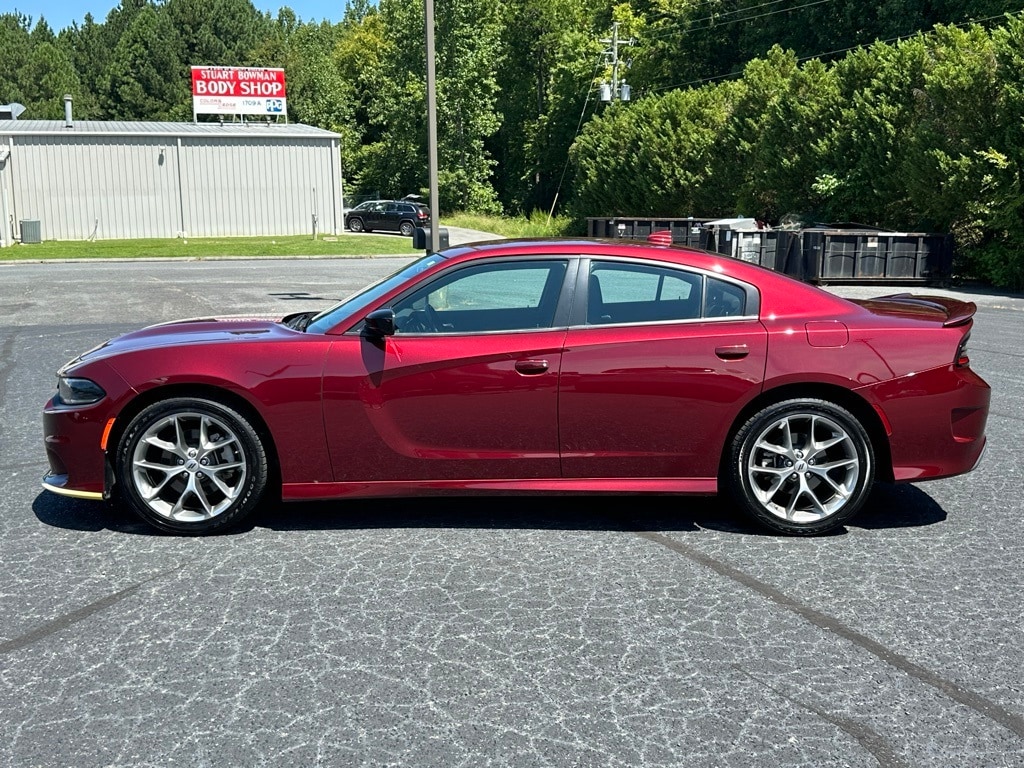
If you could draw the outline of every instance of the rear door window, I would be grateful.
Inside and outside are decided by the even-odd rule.
[[[737,317],[745,315],[747,308],[747,292],[742,286],[686,269],[624,262],[603,261],[591,261],[587,288],[586,323],[590,325],[681,321],[721,317]]]

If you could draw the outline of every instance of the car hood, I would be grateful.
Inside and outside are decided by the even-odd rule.
[[[977,304],[949,297],[902,293],[879,297],[852,301],[875,315],[906,318],[937,322],[947,327],[966,324],[971,321],[977,309]]]
[[[170,346],[217,343],[234,343],[257,340],[271,340],[295,336],[298,332],[282,324],[278,318],[227,317],[223,318],[195,318],[154,325],[116,337],[94,348],[68,363],[67,368],[81,362],[103,359],[133,351]]]

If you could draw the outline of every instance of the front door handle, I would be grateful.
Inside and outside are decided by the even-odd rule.
[[[537,375],[545,373],[548,369],[549,365],[547,360],[539,359],[528,359],[524,360],[520,360],[515,363],[515,368],[517,372],[523,375]]]
[[[749,348],[746,344],[716,347],[715,353],[721,360],[737,360],[742,359],[749,355]]]

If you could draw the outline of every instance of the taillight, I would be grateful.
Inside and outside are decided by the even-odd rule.
[[[969,331],[961,340],[958,346],[954,360],[954,365],[957,367],[967,367],[970,363],[970,359],[967,353],[967,348],[970,337]]]

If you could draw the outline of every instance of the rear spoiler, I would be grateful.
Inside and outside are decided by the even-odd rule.
[[[977,310],[977,305],[973,302],[948,297],[903,293],[884,296],[871,299],[870,303],[891,301],[895,303],[908,304],[939,311],[944,313],[947,317],[943,321],[943,327],[952,327],[966,324],[971,321]]]

